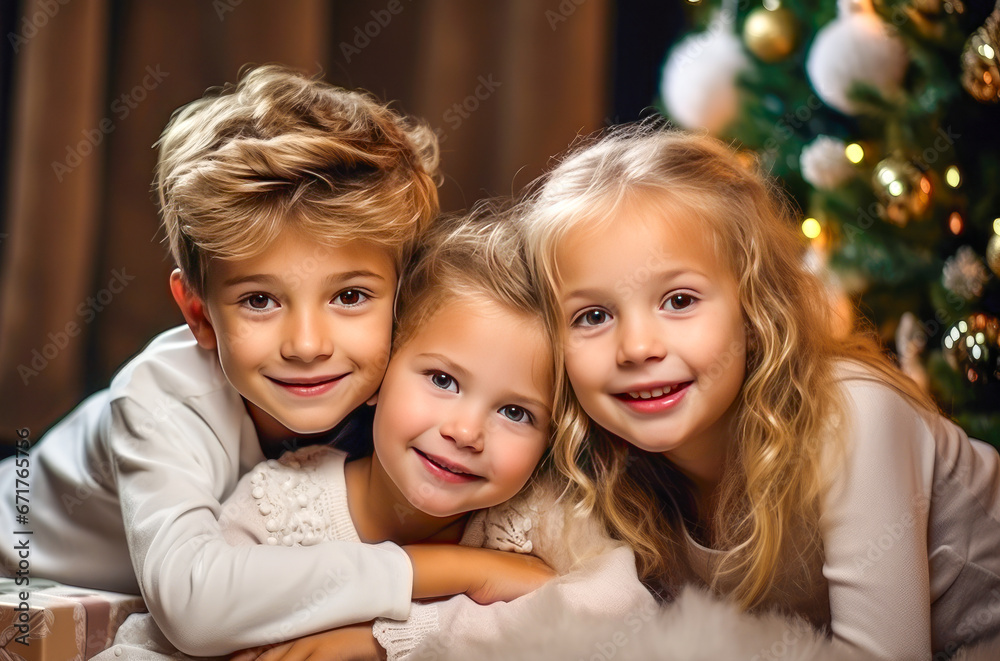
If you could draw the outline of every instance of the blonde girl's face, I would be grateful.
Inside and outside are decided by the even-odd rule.
[[[540,321],[530,316],[516,314],[495,303],[458,297],[439,308],[392,357],[378,395],[373,432],[377,460],[373,469],[383,471],[409,504],[431,516],[444,517],[493,506],[512,498],[528,481],[548,445],[553,385],[551,346]]]
[[[716,256],[711,235],[695,216],[674,212],[653,197],[622,210],[608,224],[586,224],[571,230],[555,252],[560,281],[558,290],[566,343],[566,367],[571,384],[584,410],[596,423],[643,450],[663,453],[688,474],[717,473],[730,438],[732,420],[745,373],[746,339],[735,279]]]

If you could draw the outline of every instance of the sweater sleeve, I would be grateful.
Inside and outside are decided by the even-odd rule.
[[[649,613],[655,611],[655,600],[637,578],[634,555],[630,549],[609,539],[594,519],[574,516],[566,505],[558,502],[550,489],[536,489],[533,493],[491,510],[485,518],[485,546],[534,553],[552,566],[561,575],[533,593],[507,603],[481,605],[462,594],[437,603],[415,605],[408,620],[400,622],[383,619],[375,620],[373,632],[390,660],[408,658],[476,658],[480,651],[502,645],[512,632],[525,629],[538,614],[532,604],[538,599],[566,605],[575,614],[592,614],[604,618],[626,618],[635,613]]]
[[[409,612],[413,573],[406,552],[393,544],[372,545],[332,541],[305,547],[267,546],[233,546],[227,543],[220,526],[222,485],[235,478],[232,459],[196,412],[180,405],[168,416],[154,417],[133,401],[124,398],[114,403],[110,439],[125,528],[134,569],[147,607],[169,640],[184,653],[201,656],[226,654],[238,649],[288,639],[381,616],[405,618]]]
[[[843,454],[837,458],[839,470],[824,498],[820,522],[825,554],[824,573],[828,583],[833,638],[853,649],[881,659],[922,659],[931,657],[931,633],[927,534],[935,447],[926,423],[912,406],[887,386],[855,379],[845,382],[846,401],[843,431],[847,433]]]

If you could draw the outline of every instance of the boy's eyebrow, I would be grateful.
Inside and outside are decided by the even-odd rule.
[[[225,280],[222,284],[223,287],[230,287],[250,282],[274,286],[279,284],[280,280],[275,276],[268,274],[250,274],[248,275],[238,276]],[[328,282],[344,281],[360,277],[374,278],[379,280],[386,281],[386,278],[382,275],[373,271],[363,269],[359,269],[330,275],[327,279]]]
[[[252,275],[237,276],[225,280],[222,284],[223,287],[229,287],[242,284],[249,282],[266,284],[271,285],[277,284],[278,280],[276,277],[264,274],[250,274]]]
[[[359,277],[369,277],[385,281],[387,279],[382,275],[373,271],[362,269],[360,269],[331,275],[328,279],[331,280],[347,280]]]

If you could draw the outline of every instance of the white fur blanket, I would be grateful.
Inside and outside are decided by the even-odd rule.
[[[556,596],[534,599],[525,621],[534,622],[532,627],[512,633],[502,646],[484,645],[470,654],[465,650],[463,658],[491,661],[509,660],[544,661],[652,661],[657,660],[698,661],[843,661],[849,659],[868,660],[867,656],[853,655],[801,620],[773,614],[751,615],[698,589],[688,587],[674,603],[653,612],[631,613],[622,618],[612,619],[580,614],[557,602]],[[1000,661],[1000,640],[958,652],[953,661]],[[415,650],[412,659],[451,659],[446,647],[429,645]]]

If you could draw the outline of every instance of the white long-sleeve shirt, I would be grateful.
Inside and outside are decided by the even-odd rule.
[[[214,352],[201,350],[186,326],[162,333],[116,375],[109,388],[90,397],[45,435],[30,451],[30,575],[93,588],[140,594],[167,637],[178,649],[193,655],[212,655],[327,629],[341,623],[344,608],[366,620],[380,616],[404,618],[409,614],[413,571],[405,551],[393,544],[370,545],[330,542],[304,548],[233,546],[225,540],[218,521],[222,501],[233,491],[241,475],[264,459],[255,429],[238,392],[227,381]],[[0,464],[0,527],[10,531],[24,529],[15,525],[13,457]],[[12,576],[18,564],[11,544],[0,547],[0,571]],[[318,583],[325,586],[322,600],[310,599]]]
[[[783,567],[767,603],[801,614],[816,624],[828,624],[836,642],[873,658],[898,660],[925,659],[1000,634],[1000,456],[993,447],[968,437],[959,427],[938,414],[914,408],[903,396],[854,366],[844,368],[841,382],[846,410],[833,429],[846,442],[824,457],[824,471],[832,480],[821,501],[820,529],[823,557]],[[717,552],[699,545],[688,537],[688,549],[693,568],[708,582]]]

